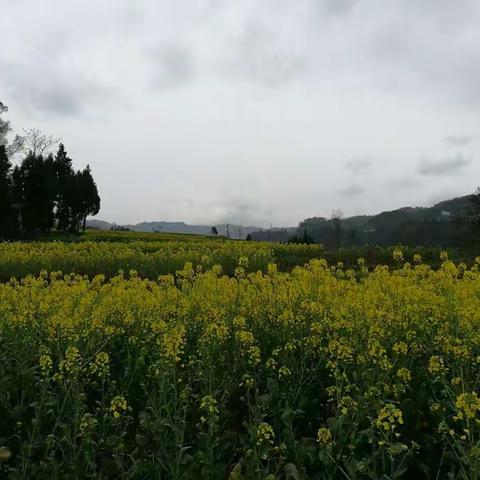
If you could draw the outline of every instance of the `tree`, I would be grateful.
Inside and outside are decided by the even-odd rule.
[[[25,135],[23,138],[22,146],[22,150],[26,155],[31,152],[35,155],[43,155],[50,152],[53,147],[61,141],[61,139],[53,136],[44,134],[38,129],[31,129],[29,130],[24,130]]]
[[[287,243],[292,244],[314,244],[315,242],[314,238],[308,234],[306,225],[304,228],[303,234],[302,236],[296,235],[288,239]]]
[[[12,165],[8,157],[5,145],[0,145],[0,233],[3,237],[10,232],[12,228],[11,195],[11,177],[10,177]]]
[[[100,209],[100,199],[95,181],[93,179],[89,165],[82,171],[78,171],[70,179],[69,198],[68,200],[72,206],[72,220],[70,229],[77,232],[82,222],[82,230],[85,231],[86,225],[86,217],[89,215],[96,215]]]
[[[473,194],[468,197],[470,204],[465,214],[465,219],[475,232],[476,233],[480,232],[480,187],[478,187]]]
[[[70,185],[69,179],[74,175],[74,171],[72,167],[72,161],[68,156],[63,143],[60,143],[55,159],[55,168],[58,187],[56,203],[56,209],[55,216],[57,220],[57,228],[62,231],[66,231],[69,227],[72,215],[72,206],[69,201],[68,189]]]
[[[211,234],[214,235],[218,235],[218,231],[216,227],[217,226],[212,226],[211,230]]]
[[[6,146],[7,142],[7,135],[11,129],[10,122],[6,120],[5,120],[0,117],[0,145]],[[8,107],[0,101],[0,115],[8,111]]]
[[[9,121],[3,120],[0,116],[0,145],[4,145],[6,154],[9,158],[21,150],[23,146],[24,138],[18,135],[15,136],[12,142],[8,143],[8,135],[11,130],[11,125]],[[8,108],[5,104],[0,101],[0,115],[7,112]]]
[[[335,243],[337,252],[339,251],[341,243],[341,220],[343,217],[343,213],[341,210],[337,209],[336,210],[332,210],[331,216],[331,220],[333,223],[334,227]]]
[[[23,234],[27,236],[48,232],[57,222],[57,228],[62,231],[78,231],[81,222],[85,231],[87,216],[97,214],[100,207],[100,198],[89,165],[82,171],[75,172],[63,144],[59,145],[55,158],[49,150],[61,140],[51,135],[46,135],[37,129],[27,130],[24,137],[16,136],[12,143],[8,144],[8,135],[11,130],[10,122],[1,118],[2,114],[8,111],[7,106],[0,101],[0,236],[7,236]],[[21,163],[13,168],[9,157],[21,150],[25,155]]]
[[[15,189],[20,195],[19,202],[22,206],[22,211],[23,227],[26,233],[30,236],[36,232],[46,233],[54,226],[54,207],[57,194],[57,185],[54,158],[50,155],[45,158],[30,152],[23,161],[16,179]]]

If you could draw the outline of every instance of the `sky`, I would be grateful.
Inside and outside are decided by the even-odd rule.
[[[0,0],[0,100],[9,107],[8,116],[16,133],[33,127],[61,138],[77,169],[90,164],[103,202],[98,218],[121,224],[160,220],[204,224],[232,223],[261,226],[293,226],[306,217],[329,216],[332,209],[341,209],[345,215],[368,214],[406,206],[428,206],[444,199],[472,193],[480,182],[480,1],[474,0],[74,0]]]

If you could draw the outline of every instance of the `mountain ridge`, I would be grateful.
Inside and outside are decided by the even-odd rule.
[[[406,206],[391,210],[382,211],[376,214],[364,215],[356,215],[342,218],[341,222],[343,230],[351,233],[356,230],[364,242],[383,242],[384,237],[390,241],[403,240],[396,230],[415,223],[420,224],[435,222],[445,225],[458,215],[462,214],[469,205],[469,195],[440,201],[429,207],[416,207]],[[329,242],[325,239],[325,233],[317,233],[330,226],[331,221],[324,217],[311,217],[300,221],[297,227],[285,227],[265,228],[253,226],[242,226],[234,224],[220,224],[215,225],[218,235],[229,236],[234,239],[243,239],[250,234],[254,240],[277,241],[288,241],[291,237],[302,234],[305,230],[317,241]],[[118,227],[140,232],[186,233],[190,234],[207,235],[211,234],[212,225],[191,224],[181,221],[146,221],[133,224],[119,225],[103,220],[87,219],[87,227],[107,230]]]

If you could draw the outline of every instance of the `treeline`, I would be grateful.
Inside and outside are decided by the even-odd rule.
[[[100,208],[100,197],[89,166],[82,170],[74,170],[72,162],[60,140],[44,134],[38,129],[25,130],[23,135],[16,135],[10,142],[8,137],[12,129],[9,121],[0,116],[0,238],[6,239],[15,238],[32,238],[49,232],[53,229],[62,232],[78,232],[82,227],[85,231],[86,216],[97,214]],[[0,101],[0,115],[8,111],[8,107]],[[55,155],[51,151],[59,143],[58,149]]]
[[[296,229],[273,229],[252,234],[253,240],[261,240],[304,244],[320,243],[329,251],[336,251],[342,248],[369,246],[387,246],[400,244],[413,247],[420,246],[439,246],[453,248],[461,248],[476,247],[480,238],[480,189],[472,194],[444,201],[430,207],[406,207],[373,215],[363,215],[344,218],[341,211],[332,212],[331,218],[319,217],[308,218],[302,221]]]
[[[360,216],[343,218],[342,214],[331,218],[309,218],[299,224],[297,237],[301,240],[305,235],[308,240],[323,244],[328,250],[337,250],[341,247],[350,247],[370,245],[386,246],[400,244],[413,247],[420,246],[467,247],[478,242],[480,221],[480,194],[478,190],[473,194],[444,201],[433,206],[424,208],[420,207],[415,208],[407,207],[370,216]]]
[[[46,233],[54,229],[64,232],[78,232],[80,228],[85,229],[86,216],[98,214],[100,206],[100,197],[89,166],[82,170],[75,171],[63,144],[60,143],[57,153],[44,155],[29,151],[19,165],[13,166],[5,145],[0,145],[0,235],[5,238],[28,237]]]

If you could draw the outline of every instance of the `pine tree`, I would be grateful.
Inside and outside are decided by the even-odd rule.
[[[54,226],[54,205],[57,194],[57,185],[54,158],[50,155],[45,159],[41,156],[37,156],[30,152],[21,164],[19,178],[21,187],[16,186],[16,190],[22,191],[22,209],[23,227],[26,233],[30,236],[36,232],[46,233]]]
[[[55,215],[57,222],[57,228],[62,231],[66,231],[69,227],[72,214],[72,206],[69,201],[68,188],[70,183],[69,180],[74,174],[72,166],[72,161],[68,156],[63,143],[60,143],[58,151],[55,157],[55,168],[58,190],[57,188],[56,209]]]
[[[13,217],[11,209],[11,195],[10,191],[11,187],[11,181],[10,174],[12,165],[8,158],[5,146],[0,144],[0,234],[3,238],[10,233],[12,229],[12,221]]]
[[[72,204],[72,214],[70,226],[70,231],[78,232],[81,224],[84,231],[86,224],[86,217],[89,215],[96,215],[100,208],[100,199],[96,185],[91,174],[90,166],[88,166],[82,171],[77,171],[69,180],[68,185],[69,204]]]
[[[97,187],[92,175],[91,170],[89,165],[87,165],[86,169],[84,169],[81,175],[82,181],[82,190],[81,192],[83,197],[82,208],[81,215],[82,213],[82,230],[85,231],[86,225],[86,217],[89,215],[95,215],[99,212],[100,208],[100,199]]]

